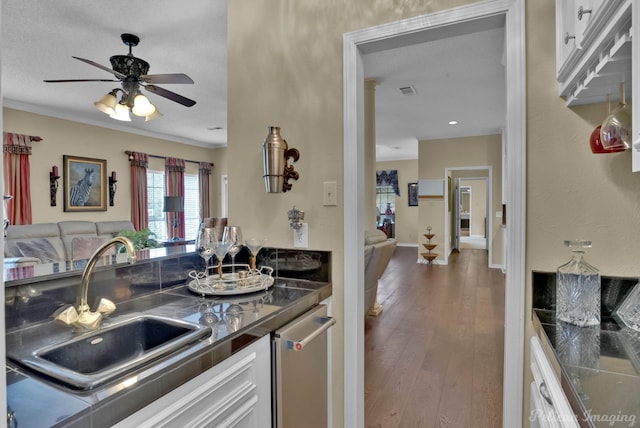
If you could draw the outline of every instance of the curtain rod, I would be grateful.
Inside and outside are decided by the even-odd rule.
[[[155,155],[151,154],[147,154],[148,157],[153,158],[163,159],[167,159],[167,157],[165,156]],[[200,164],[200,161],[197,161],[184,159],[185,162]],[[134,153],[131,151],[126,150],[125,153],[128,156],[130,156]],[[214,164],[210,162],[208,163],[212,166],[214,166]]]
[[[7,132],[5,133],[9,133],[17,135],[23,135],[29,138],[31,140],[29,141],[33,141],[37,142],[42,141],[42,138],[38,136],[34,136],[23,134],[11,132]]]

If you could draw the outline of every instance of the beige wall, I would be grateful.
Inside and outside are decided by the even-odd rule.
[[[531,270],[553,271],[569,259],[569,253],[563,245],[563,239],[591,239],[594,245],[585,258],[605,275],[640,277],[640,221],[638,215],[640,208],[640,174],[631,173],[631,151],[614,154],[595,155],[590,152],[588,142],[591,132],[604,118],[606,109],[604,104],[568,108],[558,94],[555,78],[555,3],[551,0],[526,2],[527,24],[527,228],[526,263],[526,318],[525,368],[528,367],[528,339],[533,333],[530,317]],[[529,372],[525,370],[525,405],[528,401]]]
[[[491,213],[501,211],[502,164],[501,135],[489,135],[472,137],[419,141],[419,179],[440,179],[445,178],[445,168],[492,167],[492,202]],[[437,200],[421,199],[420,206],[419,221],[421,225],[431,224],[436,235],[433,242],[439,245],[437,260],[443,261],[444,237],[449,236],[449,232],[445,230],[445,221],[444,200]],[[502,254],[502,229],[500,219],[493,219],[491,232],[492,246],[492,257],[491,264],[497,266],[501,264]],[[473,176],[473,171],[466,173]]]
[[[35,114],[12,109],[3,108],[4,131],[39,136],[44,140],[32,144],[33,148],[30,159],[31,173],[31,188],[33,223],[54,222],[66,220],[115,220],[131,218],[130,190],[131,186],[129,163],[124,151],[129,150],[162,156],[171,156],[198,161],[208,161],[214,163],[210,182],[211,186],[212,213],[218,213],[219,206],[220,180],[218,176],[226,170],[225,155],[226,149],[207,149],[160,139],[147,137]],[[107,205],[107,211],[91,212],[64,212],[63,183],[63,155],[69,155],[107,160],[107,172],[116,171],[118,183],[113,207]],[[60,176],[56,207],[50,206],[49,173],[53,165],[58,165]],[[163,160],[151,158],[149,169],[164,170]],[[188,173],[197,174],[198,170],[197,164],[187,162],[186,169]]]
[[[380,162],[376,162],[376,170],[397,170],[400,192],[400,196],[396,196],[395,201],[396,212],[395,215],[395,238],[399,245],[403,245],[414,246],[418,245],[418,206],[408,206],[408,183],[418,181],[418,159],[414,160],[388,161]]]
[[[230,218],[251,233],[268,230],[271,244],[282,246],[292,246],[292,232],[287,223],[286,212],[294,205],[306,213],[305,219],[309,224],[309,247],[333,251],[333,312],[338,318],[338,325],[333,329],[333,426],[341,427],[343,419],[343,328],[339,318],[343,312],[344,288],[353,284],[343,284],[343,162],[351,163],[356,159],[343,159],[342,40],[343,33],[466,4],[465,0],[409,0],[401,2],[372,2],[368,0],[341,1],[329,0],[318,2],[290,0],[259,1],[255,0],[233,0],[228,6],[228,165],[243,165],[241,169],[229,169],[229,184],[232,194],[243,194],[245,203],[238,199],[231,199]],[[265,194],[262,182],[261,146],[268,125],[279,125],[289,144],[300,150],[301,158],[295,167],[300,173],[300,181],[294,182],[292,191],[282,194]],[[322,202],[322,181],[338,181],[339,200],[338,207],[323,207]],[[254,209],[245,209],[249,202]]]

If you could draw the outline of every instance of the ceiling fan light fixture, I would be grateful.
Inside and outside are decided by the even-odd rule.
[[[121,121],[131,122],[131,119],[129,115],[129,110],[127,106],[120,103],[116,105],[114,114],[109,116],[112,118]]]
[[[145,121],[149,121],[160,117],[163,116],[162,113],[161,114],[157,108],[150,114],[145,116]]]
[[[115,90],[105,95],[99,100],[94,103],[95,107],[102,112],[108,115],[115,115],[115,108],[117,104],[117,100]]]
[[[152,114],[156,111],[156,107],[142,94],[137,94],[134,99],[134,103],[132,109],[131,108],[132,113],[138,116],[148,116]]]

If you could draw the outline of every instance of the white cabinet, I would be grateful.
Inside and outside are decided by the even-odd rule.
[[[557,73],[560,77],[562,71],[566,66],[567,60],[576,48],[575,18],[574,18],[575,0],[556,0],[556,63]]]
[[[270,336],[266,335],[237,353],[120,422],[114,426],[119,428],[138,427],[168,427],[184,428],[191,427],[215,427],[262,428],[271,424],[271,387]]]
[[[632,74],[631,35],[632,0],[556,0],[556,56],[557,76],[560,96],[565,97],[568,105],[587,104],[606,101],[606,95],[611,94],[613,102],[618,99],[619,84],[625,81],[627,89],[626,99],[631,99]]]
[[[577,428],[579,427],[576,417],[571,408],[552,367],[543,350],[539,339],[536,335],[531,338],[531,369],[534,379],[530,386],[531,390],[531,413],[530,415],[531,427],[537,427],[544,428],[548,427],[565,428]]]

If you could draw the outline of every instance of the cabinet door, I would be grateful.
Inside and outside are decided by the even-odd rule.
[[[539,412],[535,415],[539,421],[540,426],[545,426],[544,421],[551,427],[566,428],[579,428],[578,422],[571,408],[558,379],[555,375],[554,371],[541,346],[539,338],[536,336],[531,337],[531,369],[534,379],[534,385],[532,385],[532,392],[537,391],[535,398],[532,394],[532,401],[536,398],[541,398],[537,402],[533,402]]]
[[[263,428],[271,424],[271,391],[270,336],[267,335],[227,359],[115,425],[116,428],[143,427],[155,428],[164,427],[186,428],[191,427],[195,428],[210,427]]]
[[[575,0],[574,11],[573,17],[575,21],[576,46],[582,47],[583,37],[592,20],[599,11],[604,0]]]
[[[557,72],[559,75],[568,57],[576,49],[576,30],[575,26],[576,20],[576,0],[556,0],[556,62]]]

